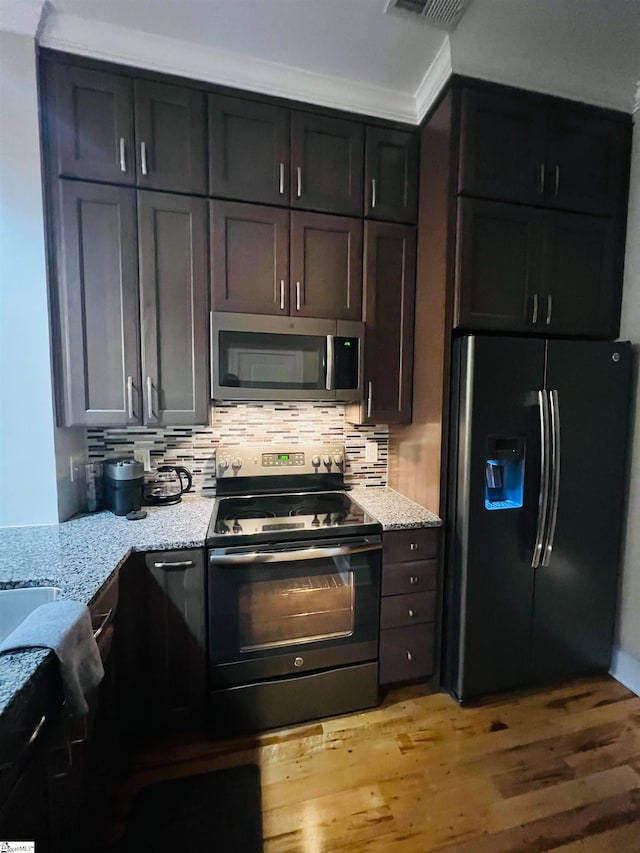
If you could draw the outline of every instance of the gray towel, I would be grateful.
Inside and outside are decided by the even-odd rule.
[[[88,706],[85,696],[99,684],[105,673],[96,641],[93,635],[90,613],[87,607],[79,601],[60,599],[42,605],[31,612],[24,621],[0,643],[0,653],[32,648],[51,648],[58,657],[67,706],[72,714],[81,715],[88,713]]]

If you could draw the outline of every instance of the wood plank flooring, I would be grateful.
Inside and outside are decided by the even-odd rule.
[[[494,698],[474,707],[461,708],[445,694],[426,695],[420,686],[392,693],[374,710],[243,739],[215,742],[193,736],[167,739],[137,754],[130,774],[122,786],[106,849],[114,849],[133,796],[145,784],[249,762],[257,763],[261,771],[264,853],[323,853],[327,851],[417,853],[444,849],[458,853],[532,853],[551,850],[561,853],[640,853],[640,699],[610,677],[583,679],[548,689],[524,691]]]

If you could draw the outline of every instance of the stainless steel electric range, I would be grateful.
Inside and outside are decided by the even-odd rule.
[[[377,703],[379,602],[381,569],[381,526],[344,490],[344,447],[333,445],[316,447],[220,447],[217,452],[217,496],[208,533],[208,577],[210,722],[221,735],[261,730],[371,707]]]

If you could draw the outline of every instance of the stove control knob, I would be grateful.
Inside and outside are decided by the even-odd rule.
[[[342,454],[338,453],[333,455],[333,461],[338,468],[342,468],[344,464],[344,458]]]
[[[316,468],[317,470],[320,465],[320,461],[321,463],[320,457],[316,455],[312,457],[311,462],[311,463],[315,470]]]
[[[229,466],[229,461],[226,457],[222,457],[217,460],[218,464],[218,476],[222,477],[228,468]]]
[[[239,458],[234,458],[232,462],[232,468],[235,473],[237,473],[242,466],[242,460]]]
[[[330,471],[332,466],[332,460],[330,456],[326,455],[325,455],[322,460],[324,464],[328,471]]]

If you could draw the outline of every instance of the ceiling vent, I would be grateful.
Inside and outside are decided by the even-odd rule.
[[[456,28],[471,0],[389,0],[384,12],[405,17],[410,17],[414,20],[419,20],[428,25],[450,32]]]

